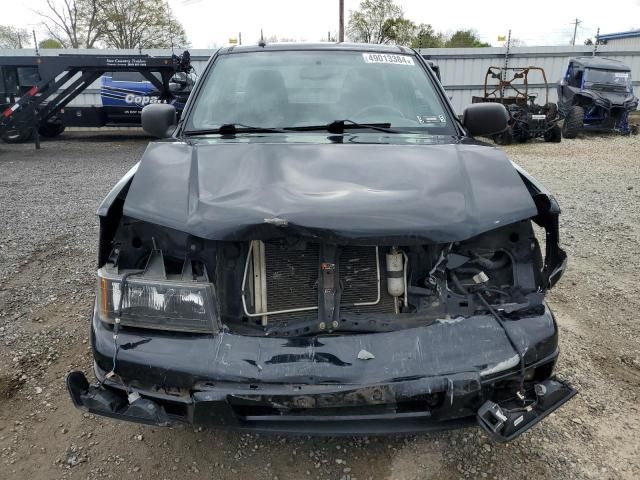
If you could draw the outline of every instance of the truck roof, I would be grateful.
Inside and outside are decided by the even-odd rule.
[[[630,71],[630,67],[623,63],[617,60],[609,58],[603,57],[577,57],[570,60],[574,63],[582,66],[585,68],[590,68],[608,70],[626,71]]]
[[[263,46],[257,45],[245,45],[224,47],[219,50],[218,54],[227,54],[248,52],[269,51],[302,51],[307,50],[326,51],[330,50],[341,51],[353,51],[374,52],[394,54],[416,54],[413,50],[407,47],[392,45],[388,45],[336,42],[324,42],[322,43],[267,43]]]

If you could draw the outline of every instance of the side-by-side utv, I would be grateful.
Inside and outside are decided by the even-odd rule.
[[[629,123],[629,114],[638,108],[638,98],[634,95],[630,67],[616,60],[598,57],[579,57],[570,60],[565,74],[558,87],[558,107],[561,114],[564,118],[562,133],[565,138],[574,138],[585,129],[612,130],[624,134],[637,133],[638,127]]]
[[[560,119],[556,104],[548,102],[549,92],[545,71],[540,67],[531,66],[527,67],[511,67],[507,68],[492,66],[486,72],[484,84],[484,96],[472,96],[472,103],[478,103],[491,102],[503,104],[509,113],[509,126],[507,130],[492,137],[495,142],[502,145],[509,144],[515,141],[522,143],[534,138],[542,138],[548,142],[560,142],[562,137],[558,123]],[[539,105],[535,102],[537,95],[528,92],[530,87],[529,74],[533,71],[539,72],[545,91],[545,105]]]

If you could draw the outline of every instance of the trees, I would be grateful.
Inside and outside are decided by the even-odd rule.
[[[40,49],[61,49],[65,47],[58,41],[59,40],[49,38],[41,41],[37,44]]]
[[[347,31],[350,39],[357,42],[370,43],[410,45],[414,48],[463,47],[487,47],[491,45],[481,41],[475,30],[458,30],[450,35],[445,35],[441,32],[436,32],[430,24],[423,24],[417,25],[412,21],[404,17],[403,9],[395,4],[393,0],[363,0],[356,11],[351,11]]]
[[[110,47],[126,49],[137,48],[164,48],[173,46],[179,48],[188,47],[188,41],[184,29],[180,23],[174,16],[164,1],[152,0],[100,0],[101,10],[99,17],[103,26],[103,42]]]
[[[29,46],[30,42],[30,37],[27,30],[11,26],[0,25],[0,48],[13,49],[17,49]]]
[[[468,29],[470,30],[458,30],[453,33],[446,41],[444,46],[448,48],[480,47],[490,47],[491,45],[487,43],[480,40],[477,34],[474,30]]]
[[[412,22],[404,18],[402,9],[391,0],[363,0],[357,11],[351,11],[347,28],[347,32],[351,40],[358,42],[383,44],[390,43],[398,43],[398,35],[406,37],[415,26]]]
[[[45,0],[47,9],[38,13],[44,20],[44,24],[52,39],[69,48],[92,48],[99,44],[116,48],[160,48],[173,46],[186,47],[188,43],[184,29],[171,12],[165,1],[153,0]]]
[[[439,48],[444,46],[445,38],[441,32],[436,33],[432,26],[429,24],[421,24],[416,30],[416,32],[411,42],[411,46],[414,48]]]
[[[93,48],[102,35],[102,31],[98,13],[100,6],[98,0],[46,0],[46,10],[37,12],[44,20],[44,25],[52,39],[56,40],[66,48]]]

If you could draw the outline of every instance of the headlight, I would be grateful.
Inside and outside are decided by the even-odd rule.
[[[132,275],[126,279],[121,313],[117,315],[122,289],[122,276],[102,268],[98,272],[98,299],[102,320],[112,324],[119,315],[120,324],[135,327],[190,332],[214,332],[218,330],[217,301],[212,283],[165,280],[151,280]]]

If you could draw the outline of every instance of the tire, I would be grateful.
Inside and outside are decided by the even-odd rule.
[[[560,143],[562,139],[562,132],[560,127],[556,124],[551,129],[544,133],[544,141],[547,142]]]
[[[501,133],[494,135],[493,138],[494,142],[499,145],[511,145],[513,142],[513,137],[510,129],[507,129],[507,130]]]
[[[57,136],[64,132],[65,126],[61,124],[53,123],[48,123],[39,128],[39,133],[40,135],[47,138],[52,138]]]
[[[583,130],[584,122],[584,109],[580,106],[575,105],[571,107],[571,108],[567,116],[565,117],[564,122],[562,129],[562,137],[569,139],[573,139],[577,137],[579,133]]]
[[[21,131],[13,131],[4,135],[1,139],[6,143],[13,144],[24,143],[28,141],[32,138],[33,134],[33,130],[31,128]]]

